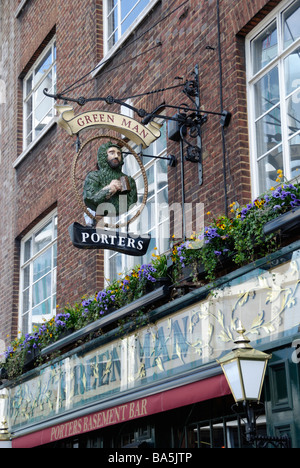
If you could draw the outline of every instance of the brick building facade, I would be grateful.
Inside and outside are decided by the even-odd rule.
[[[74,195],[71,174],[72,161],[76,152],[76,138],[68,135],[57,123],[57,115],[48,121],[30,142],[26,142],[26,115],[29,100],[24,104],[24,87],[29,83],[31,70],[35,73],[38,62],[49,47],[56,56],[52,64],[52,77],[56,72],[56,84],[51,94],[61,94],[76,100],[80,96],[87,98],[112,96],[150,113],[162,103],[175,107],[162,109],[165,116],[174,116],[177,106],[194,104],[183,92],[186,81],[194,79],[195,66],[199,68],[199,97],[201,109],[217,114],[207,114],[207,120],[201,127],[203,170],[203,183],[199,185],[198,164],[184,160],[184,192],[187,214],[198,203],[204,203],[205,223],[208,210],[217,216],[227,213],[233,201],[243,205],[258,195],[252,182],[255,171],[251,166],[249,127],[249,104],[246,43],[253,30],[282,8],[291,5],[294,1],[278,0],[220,0],[151,0],[142,2],[142,15],[134,19],[119,41],[109,51],[106,42],[106,17],[112,4],[99,0],[3,0],[0,7],[1,23],[1,77],[3,84],[0,106],[1,132],[1,189],[0,210],[1,214],[0,285],[0,337],[6,346],[22,326],[19,308],[25,304],[25,285],[20,290],[22,241],[45,219],[54,212],[57,216],[56,304],[62,306],[80,300],[83,295],[91,295],[103,288],[105,277],[105,253],[101,250],[81,250],[73,247],[67,229],[75,220],[83,224],[83,212]],[[180,142],[167,139],[166,155],[173,154],[178,159],[175,167],[167,167],[169,205],[182,202],[182,166],[180,162]],[[119,103],[109,104],[103,101],[87,102],[83,107],[74,101],[66,103],[74,108],[75,115],[94,109],[122,113]],[[231,113],[231,122],[226,128],[220,125],[220,114],[224,109]],[[81,133],[81,145],[100,131],[92,130]],[[177,220],[170,214],[170,237],[175,232]],[[63,105],[65,101],[59,96],[57,103]],[[135,113],[133,118],[139,121],[143,120]],[[193,230],[197,221],[193,212]]]

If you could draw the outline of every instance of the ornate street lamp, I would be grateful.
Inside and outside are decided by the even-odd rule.
[[[254,408],[255,404],[259,404],[264,380],[268,361],[273,356],[256,350],[249,344],[250,340],[244,336],[245,330],[241,324],[237,330],[240,336],[235,342],[234,349],[217,361],[221,366],[237,406],[241,403],[245,411],[247,420],[246,425],[246,440],[250,443],[262,447],[266,447],[270,444],[287,448],[289,447],[289,439],[287,436],[279,437],[257,436],[256,431],[256,420]]]

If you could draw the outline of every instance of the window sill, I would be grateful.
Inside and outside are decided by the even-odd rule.
[[[109,60],[113,58],[116,53],[121,49],[124,43],[137,27],[141,23],[154,7],[160,0],[152,0],[142,13],[136,19],[128,29],[116,43],[105,55],[92,72],[92,77],[95,77],[106,64]]]
[[[57,118],[58,117],[54,117],[43,130],[37,138],[20,154],[13,164],[13,168],[17,168],[17,167],[26,157],[33,149],[45,135],[55,124],[56,126]]]

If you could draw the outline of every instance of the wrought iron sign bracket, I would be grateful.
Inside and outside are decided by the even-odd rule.
[[[169,139],[180,142],[181,150],[181,159],[194,163],[198,163],[199,183],[201,186],[203,182],[202,161],[202,138],[201,133],[202,127],[207,121],[209,115],[220,116],[220,124],[223,128],[229,125],[231,118],[231,113],[225,110],[221,112],[215,112],[202,109],[200,103],[199,78],[199,70],[197,64],[193,73],[195,79],[187,80],[183,86],[183,92],[193,104],[193,108],[186,104],[182,104],[178,106],[169,105],[163,102],[150,113],[142,108],[137,108],[129,104],[123,99],[117,99],[110,95],[106,97],[98,97],[86,98],[82,96],[75,98],[68,97],[63,94],[50,94],[46,88],[43,94],[56,100],[62,100],[66,103],[73,102],[83,107],[87,103],[101,101],[109,105],[116,104],[122,105],[135,113],[142,119],[141,123],[146,126],[155,118],[165,120],[169,122],[168,135]],[[170,154],[167,158],[171,167],[176,166],[176,158]],[[166,109],[174,109],[175,113],[171,116],[164,115],[159,112]],[[196,144],[192,144],[188,139],[196,139]],[[77,138],[77,151],[80,146],[80,142]],[[187,147],[184,153],[184,143]]]

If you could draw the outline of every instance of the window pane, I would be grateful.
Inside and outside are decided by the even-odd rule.
[[[52,281],[52,292],[55,293],[56,293],[57,279],[57,270],[55,269],[53,270]]]
[[[118,33],[117,35],[118,27],[118,9],[116,5],[118,1],[112,2],[114,1],[108,1],[109,6],[108,7],[108,19],[107,17],[108,36],[109,48],[110,48],[117,42],[118,38]]]
[[[33,306],[35,306],[43,301],[51,295],[51,274],[48,274],[48,275],[44,277],[35,284],[33,286]]]
[[[28,333],[29,333],[29,313],[25,314],[22,318],[22,331],[24,335]]]
[[[52,221],[50,221],[47,225],[38,232],[34,237],[34,253],[38,252],[51,242],[52,238]]]
[[[300,88],[300,48],[298,48],[289,55],[284,61],[285,82],[286,86],[286,94],[288,95],[294,91]],[[297,98],[300,99],[300,94],[299,92]]]
[[[277,184],[276,180],[277,178],[277,172],[279,169],[283,170],[282,145],[275,149],[266,156],[259,161],[258,164],[259,187],[260,193],[262,193],[269,189],[273,186]]]
[[[32,106],[32,98],[31,96],[27,102],[26,101],[25,108],[25,120],[26,118],[25,125],[26,127],[25,132],[27,137],[29,138],[30,135],[32,135],[32,117],[33,119],[32,111],[33,107]],[[30,143],[32,140],[33,139],[30,139]]]
[[[24,313],[28,311],[29,309],[29,289],[26,289],[23,293],[22,298],[22,302],[23,306],[22,309],[22,313]]]
[[[54,221],[54,239],[58,238],[57,237],[57,216],[55,216]]]
[[[34,317],[35,315],[34,321],[37,321],[39,324],[42,318],[42,317],[48,315],[52,313],[51,304],[51,300],[50,298],[48,299],[33,309],[32,314]],[[40,316],[40,318],[37,318],[37,316]]]
[[[140,170],[140,167],[134,156],[131,154],[127,154],[129,155],[124,156],[124,164],[123,168],[124,168],[123,172],[128,175],[132,176]]]
[[[25,96],[26,98],[31,91],[32,91],[33,83],[33,78],[32,73],[29,78],[26,81],[26,96]]]
[[[297,95],[299,93],[294,93],[287,101],[287,118],[289,136],[296,132],[300,129],[300,100]]]
[[[121,33],[123,34],[131,25],[147,5],[149,2],[149,0],[121,0],[121,12],[122,20],[121,18],[122,24]]]
[[[168,195],[168,190],[166,189],[165,189],[160,192],[159,193],[157,198],[158,206],[158,221],[159,223],[169,217]]]
[[[40,132],[49,122],[53,116],[53,99],[45,97],[43,91],[46,87],[50,93],[55,93],[56,81],[56,69],[55,65],[56,55],[56,48],[54,43],[48,50],[42,60],[36,61],[37,65],[33,69],[31,74],[25,83],[24,90],[24,125],[25,129],[24,142],[24,147],[26,147],[38,136]]]
[[[54,240],[57,236],[57,216],[55,216],[41,229],[33,231],[31,236],[24,244],[22,249],[23,255],[23,263],[26,262],[26,266],[21,269],[22,288],[21,295],[22,302],[20,311],[22,323],[22,333],[31,332],[34,321],[41,324],[41,320],[44,316],[47,320],[56,313],[56,278],[57,246]],[[39,318],[32,321],[31,318],[34,315]],[[23,320],[24,313],[26,313],[26,318]]]
[[[154,195],[155,191],[155,187],[154,170],[154,165],[153,165],[146,171],[148,183],[148,198],[150,198]]]
[[[291,176],[294,177],[299,177],[300,173],[300,136],[298,133],[298,135],[290,140],[289,145],[290,152],[291,172]]]
[[[43,91],[46,87],[51,94],[53,82],[52,76],[52,72],[50,72],[36,89],[35,94],[35,100],[36,108],[43,101],[47,102],[47,107],[50,108],[52,107],[52,98],[46,97]]]
[[[52,116],[52,109],[48,110],[48,108],[46,108],[45,103],[42,103],[37,109],[35,123],[35,136],[39,136],[38,135],[46,126],[51,120]],[[46,110],[46,114],[44,113]]]
[[[31,117],[33,107],[32,102],[32,97],[30,97],[27,101],[25,106],[26,118],[27,120],[30,116]]]
[[[25,263],[31,256],[31,248],[32,240],[31,238],[25,242],[24,247],[24,257],[23,262]]]
[[[159,154],[167,148],[166,133],[166,122],[164,122],[164,123],[160,129],[161,135],[159,139],[155,141],[156,145],[156,149],[157,155]],[[151,153],[154,154],[156,153]],[[167,162],[166,163],[167,165]]]
[[[279,89],[279,84],[278,69],[279,68],[275,67],[255,84],[254,88],[255,90],[255,104],[256,118],[268,111],[270,109],[279,102],[279,96],[280,98]]]
[[[57,265],[57,244],[55,243],[53,247],[53,267],[55,268]]]
[[[151,238],[147,252],[142,258],[141,263],[150,263],[153,258],[152,255],[153,252],[155,252],[154,248],[157,247],[157,238],[156,231],[155,229],[151,231],[150,231],[149,235],[150,233]]]
[[[299,26],[300,22],[300,1],[296,1],[294,5],[283,14],[284,30],[284,46],[285,48],[292,44],[296,39],[300,37],[300,30]]]
[[[170,229],[169,224],[169,220],[164,221],[159,227],[159,233],[158,238],[159,246],[159,253],[161,253],[166,252],[169,248],[169,235]]]
[[[108,12],[111,12],[112,9],[114,9],[118,2],[118,0],[107,0],[108,10]]]
[[[256,122],[257,149],[257,156],[259,157],[265,153],[269,151],[279,143],[280,143],[282,139],[281,132],[281,124],[280,107],[278,106]]]
[[[117,254],[115,255],[109,259],[109,272],[110,280],[117,279],[118,277],[118,273],[122,271],[122,254]]]
[[[167,185],[168,181],[167,165],[167,161],[165,160],[160,160],[162,159],[158,160],[156,165],[157,169],[157,190],[159,190]]]
[[[33,282],[37,281],[37,280],[43,276],[51,270],[51,260],[52,250],[50,247],[49,249],[37,258],[33,263]]]
[[[277,29],[276,22],[274,22],[255,39],[252,44],[253,50],[253,72],[255,73],[272,61],[277,55],[277,46],[278,42],[277,35]]]
[[[52,49],[50,49],[46,55],[42,60],[37,66],[34,71],[34,82],[35,84],[39,82],[39,81],[48,71],[52,64]]]
[[[24,290],[29,287],[30,283],[30,266],[28,265],[23,271],[23,290]]]

